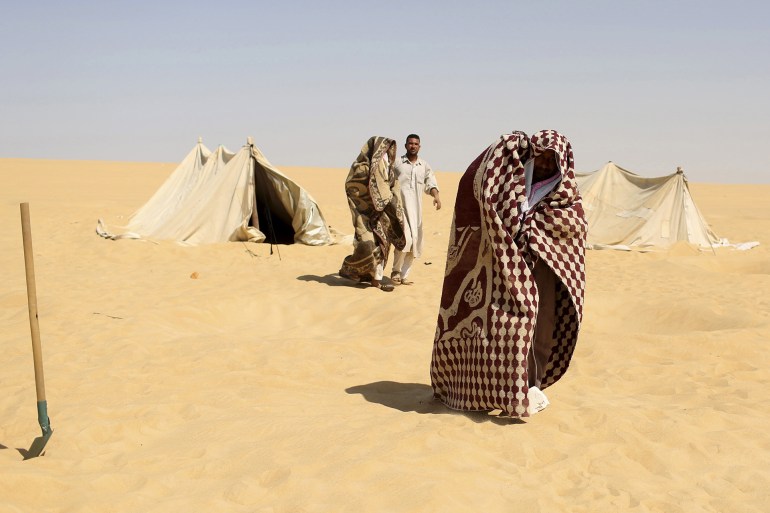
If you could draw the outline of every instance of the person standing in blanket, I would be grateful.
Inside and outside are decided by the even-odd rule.
[[[366,282],[383,291],[393,291],[394,285],[382,282],[383,275],[391,244],[398,248],[404,248],[405,243],[404,224],[404,215],[400,200],[399,186],[392,169],[396,154],[396,142],[392,139],[376,136],[370,138],[363,146],[346,179],[345,188],[354,228],[354,252],[345,258],[339,271],[340,276],[356,282]]]
[[[502,135],[477,157],[460,179],[451,232],[430,370],[433,395],[451,409],[470,411],[501,410],[501,417],[526,417],[545,408],[549,402],[542,391],[560,379],[567,370],[577,341],[582,315],[585,281],[585,242],[587,226],[581,200],[575,179],[572,147],[564,136],[553,130],[543,130],[530,137],[518,131]]]

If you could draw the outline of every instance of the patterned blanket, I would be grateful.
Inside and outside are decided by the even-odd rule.
[[[563,135],[546,129],[529,138],[523,131],[503,135],[471,164],[460,180],[451,232],[430,373],[435,397],[451,408],[461,410],[501,410],[504,416],[525,417],[539,410],[532,402],[544,397],[540,391],[560,379],[569,365],[576,343],[581,322],[585,280],[584,261],[586,223],[575,179],[571,145]],[[551,192],[534,205],[528,205],[525,166],[530,159],[534,159],[536,174],[539,161],[547,161],[550,156],[553,171],[561,175]]]
[[[354,227],[354,253],[345,258],[339,273],[342,277],[362,281],[370,281],[375,273],[375,269],[380,262],[384,269],[391,244],[402,250],[406,242],[404,228],[404,215],[400,199],[399,186],[392,169],[396,153],[396,142],[392,139],[381,137],[371,137],[363,146],[346,179],[345,187]]]

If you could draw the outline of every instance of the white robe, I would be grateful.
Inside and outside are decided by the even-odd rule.
[[[429,164],[420,158],[413,164],[408,160],[407,156],[403,155],[396,162],[394,168],[400,185],[406,225],[406,245],[402,251],[412,253],[416,259],[422,254],[424,240],[423,233],[423,217],[422,210],[423,194],[429,195],[431,190],[438,187],[434,174]]]

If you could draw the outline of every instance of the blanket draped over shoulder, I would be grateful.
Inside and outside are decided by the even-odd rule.
[[[539,410],[530,408],[530,387],[545,388],[559,380],[569,365],[581,324],[585,277],[584,248],[587,226],[575,179],[571,145],[563,135],[547,129],[529,138],[522,131],[503,135],[471,164],[459,182],[430,371],[434,395],[449,407],[458,410],[501,410],[504,416],[525,417]],[[533,206],[528,204],[525,163],[549,150],[553,151],[561,173],[560,180],[544,198]]]
[[[383,137],[371,137],[363,146],[346,179],[345,188],[354,228],[354,253],[345,258],[339,273],[343,277],[367,282],[374,276],[376,266],[380,263],[385,267],[391,243],[398,249],[403,249],[405,243],[404,216],[398,183],[392,168],[395,157],[395,140]]]

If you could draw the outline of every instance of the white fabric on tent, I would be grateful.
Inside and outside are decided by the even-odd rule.
[[[198,144],[188,154],[146,204],[134,213],[130,218],[129,226],[132,231],[143,232],[149,227],[156,225],[161,220],[168,219],[181,207],[204,176],[203,169],[211,154],[210,150],[203,145],[199,138]]]
[[[192,245],[230,241],[301,243],[309,245],[324,245],[332,243],[332,237],[318,205],[306,191],[270,164],[260,150],[250,143],[234,154],[221,146],[213,154],[199,142],[150,200],[133,215],[122,233],[112,233],[100,218],[97,224],[97,234],[109,239],[134,238],[175,241]]]
[[[615,249],[639,249],[650,250],[667,248],[678,242],[682,241],[704,248],[710,248],[729,245],[741,249],[740,245],[732,245],[725,239],[720,239],[710,228],[693,201],[684,173],[680,170],[670,175],[645,179],[610,162],[597,171],[590,173],[576,173],[576,178],[583,201],[588,227],[587,246],[594,249],[610,248]]]

